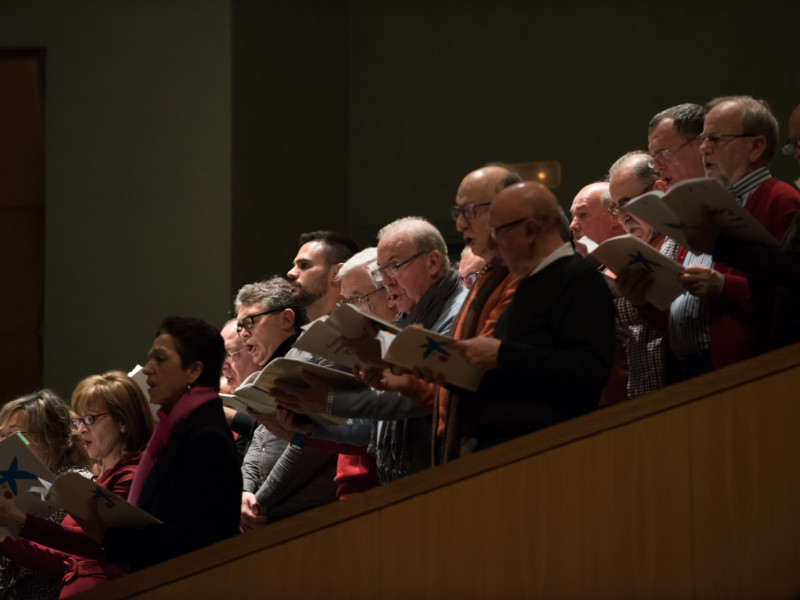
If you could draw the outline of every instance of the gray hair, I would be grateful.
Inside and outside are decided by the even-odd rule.
[[[350,272],[358,269],[362,269],[368,273],[370,278],[377,289],[381,287],[381,283],[375,279],[371,272],[377,268],[377,247],[368,247],[354,255],[344,263],[338,272],[335,279],[339,280],[345,275]]]
[[[446,244],[444,238],[436,227],[423,217],[404,217],[390,223],[379,230],[376,238],[380,241],[385,235],[407,233],[418,252],[430,252],[438,249],[441,257],[441,274],[445,274],[450,267],[450,263]]]
[[[298,329],[307,322],[305,311],[292,296],[291,289],[289,282],[280,276],[276,275],[269,279],[245,285],[238,291],[234,301],[235,311],[239,311],[243,305],[261,304],[268,310],[277,310],[292,309],[295,315],[295,328]]]
[[[726,96],[713,99],[706,106],[707,112],[723,103],[730,102],[738,104],[742,109],[742,123],[743,133],[765,136],[766,140],[765,150],[757,164],[761,166],[768,164],[774,156],[779,135],[779,123],[773,114],[769,105],[766,101],[748,96]]]
[[[706,113],[706,108],[698,104],[690,103],[683,103],[664,110],[656,114],[651,120],[648,127],[648,134],[652,133],[655,128],[663,121],[672,118],[674,131],[685,140],[691,140],[702,134],[704,118]]]
[[[633,173],[637,180],[642,186],[651,188],[658,179],[658,175],[650,164],[652,157],[646,152],[642,150],[636,150],[627,153],[622,156],[613,163],[609,169],[608,178],[610,180],[616,170],[629,161],[633,163]]]

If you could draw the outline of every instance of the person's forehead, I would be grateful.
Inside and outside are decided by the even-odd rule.
[[[176,346],[174,338],[170,334],[166,333],[162,333],[155,339],[152,345],[152,350],[158,350],[172,352],[176,352]]]
[[[236,327],[237,325],[235,319],[225,325],[220,332],[223,339],[226,343],[229,339],[232,340],[238,338],[238,335],[236,331]]]
[[[582,208],[590,210],[594,210],[600,207],[602,196],[602,190],[598,189],[595,189],[579,193],[574,200],[572,206],[572,213],[577,209]]]
[[[240,320],[250,315],[258,314],[259,313],[268,310],[263,304],[259,303],[254,303],[252,304],[244,304],[240,306],[239,310],[237,315],[239,320]]]
[[[626,165],[617,169],[612,176],[609,183],[609,191],[612,202],[616,202],[621,198],[625,197],[630,198],[632,193],[638,195],[641,191],[642,185],[636,178],[632,168]]]
[[[740,106],[732,103],[723,103],[712,108],[705,117],[704,124],[704,131],[708,132],[714,130],[714,132],[723,134],[732,133],[738,133],[738,131],[727,131],[728,127],[736,129],[740,128],[742,121],[742,111]]]
[[[349,296],[368,294],[376,289],[372,279],[365,269],[361,268],[357,268],[349,271],[341,277],[341,285],[342,295]]]
[[[409,232],[398,232],[398,233],[386,235],[379,241],[377,248],[379,261],[382,262],[399,258],[406,259],[406,255],[410,250],[413,254],[415,248]]]
[[[494,194],[489,192],[489,183],[486,177],[482,177],[472,174],[463,180],[459,187],[456,198],[456,204],[461,205],[475,203],[475,204],[490,201]]]
[[[648,136],[649,153],[652,155],[683,142],[683,138],[675,131],[673,119],[665,119],[660,122]]]
[[[26,423],[27,419],[25,413],[21,408],[12,412],[7,421],[4,427],[12,427],[17,426],[21,423]]]
[[[495,199],[490,207],[489,216],[489,224],[493,227],[503,224],[516,217],[524,211],[524,199],[523,192],[518,189],[507,189],[500,193]]]
[[[318,241],[311,241],[301,246],[293,262],[295,263],[302,262],[309,262],[315,264],[320,264],[324,263],[324,246],[322,242]]]

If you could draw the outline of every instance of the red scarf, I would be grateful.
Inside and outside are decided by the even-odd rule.
[[[143,486],[158,457],[168,443],[173,428],[203,404],[218,398],[218,393],[210,388],[202,386],[196,386],[183,393],[168,413],[162,407],[158,412],[159,421],[148,443],[140,461],[130,489],[128,500],[131,504],[137,504]]]

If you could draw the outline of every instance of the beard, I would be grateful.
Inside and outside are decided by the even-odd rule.
[[[293,290],[293,296],[295,299],[302,307],[306,307],[318,301],[327,292],[327,271],[326,273],[313,282],[304,287],[300,287]]]

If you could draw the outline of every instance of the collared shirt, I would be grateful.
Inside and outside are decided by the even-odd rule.
[[[748,199],[758,188],[762,184],[771,177],[768,167],[764,166],[755,170],[741,178],[728,189],[729,193],[736,198],[740,205],[744,207]]]
[[[700,298],[691,294],[687,291],[673,301],[670,308],[669,329],[669,336],[670,348],[673,354],[680,357],[693,355],[699,352],[710,348],[709,314],[708,300]],[[713,266],[713,259],[711,255],[703,254],[697,255],[688,250],[683,262],[685,266],[692,265]]]
[[[567,242],[555,250],[537,265],[529,275],[532,276],[553,262],[561,258],[573,255],[575,252],[570,242]]]

